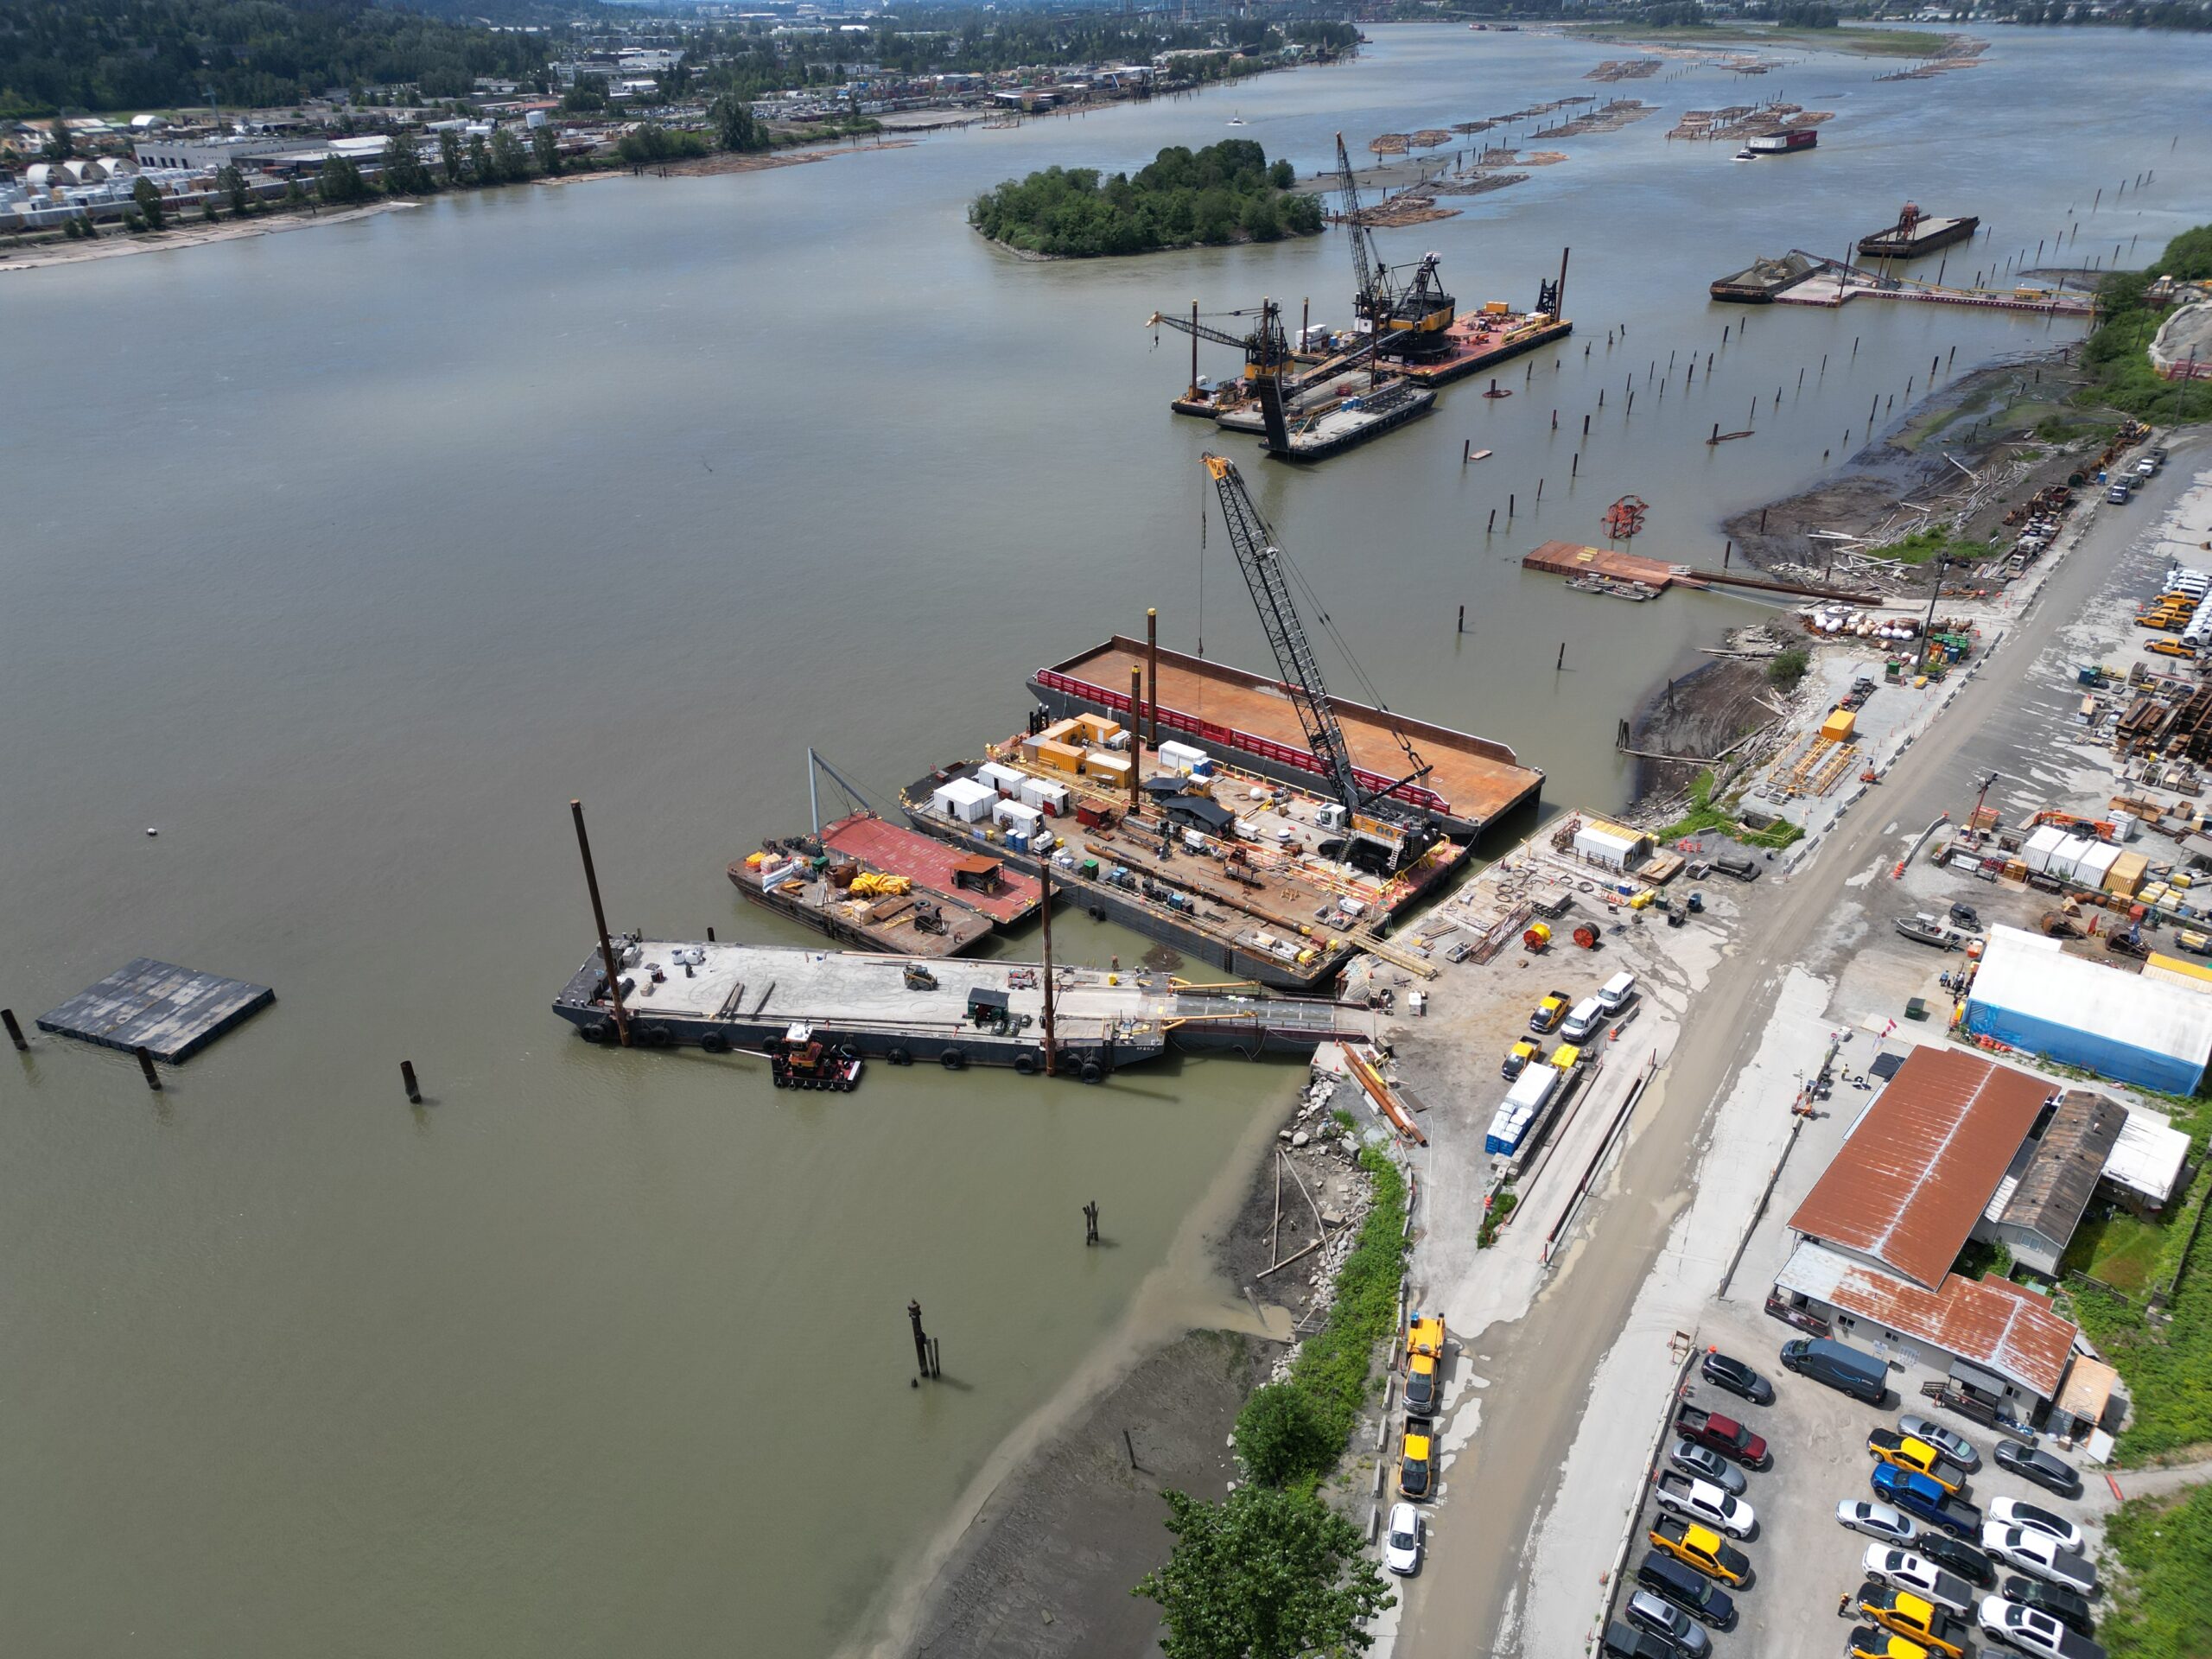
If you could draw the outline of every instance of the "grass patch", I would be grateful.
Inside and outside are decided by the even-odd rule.
[[[2099,1639],[2113,1659],[2167,1659],[2212,1652],[2212,1599],[2204,1587],[2212,1581],[2212,1485],[2200,1484],[2177,1498],[2141,1498],[2125,1503],[2107,1522],[2107,1543],[2126,1572],[2112,1587],[2109,1603],[2099,1628]]]
[[[1294,1408],[1313,1431],[1300,1437],[1298,1454],[1279,1459],[1274,1472],[1281,1485],[1310,1487],[1328,1472],[1349,1440],[1360,1409],[1371,1393],[1375,1353],[1394,1330],[1405,1246],[1407,1192],[1403,1176],[1386,1154],[1365,1147],[1359,1157],[1369,1179],[1371,1202],[1356,1243],[1338,1274],[1335,1297],[1322,1329],[1306,1340],[1285,1383],[1257,1392],[1240,1413],[1236,1433],[1241,1444],[1249,1428],[1255,1441],[1273,1440],[1272,1419],[1283,1414],[1279,1389],[1299,1396]]]
[[[1893,542],[1866,550],[1867,557],[1896,560],[1912,566],[1930,563],[1946,555],[1955,562],[1983,562],[1995,556],[1995,544],[1989,541],[1974,541],[1956,537],[1942,529],[1929,526]]]
[[[1497,1231],[1511,1216],[1517,1205],[1517,1195],[1509,1185],[1500,1188],[1493,1196],[1491,1203],[1485,1211],[1478,1230],[1477,1244],[1478,1249],[1491,1248],[1494,1243]]]
[[[2102,1220],[2085,1221],[2076,1231],[2061,1262],[2062,1274],[2077,1272],[2133,1298],[2147,1294],[2171,1229],[2117,1209]]]
[[[2120,1461],[2136,1464],[2180,1449],[2212,1442],[2212,1270],[2202,1258],[2204,1241],[2174,1285],[2191,1229],[2212,1183],[2200,1173],[2187,1199],[2162,1224],[2113,1230],[2107,1222],[2097,1240],[2113,1239],[2113,1271],[2126,1271],[2132,1262],[2142,1273],[2146,1291],[2175,1285],[2164,1314],[2153,1319],[2136,1300],[2095,1291],[2075,1292],[2071,1312],[2086,1333],[2124,1378],[2134,1410],[2117,1448]],[[2092,1275],[2123,1289],[2117,1280],[2097,1272]]]
[[[1732,811],[1710,799],[1715,775],[1709,769],[1700,773],[1691,786],[1692,809],[1680,820],[1653,833],[1656,842],[1673,842],[1712,830],[1721,832],[1745,844],[1777,850],[1784,849],[1803,836],[1802,829],[1786,819],[1778,819],[1765,830],[1752,830],[1740,823]]]
[[[1961,1250],[1951,1268],[1952,1274],[1972,1281],[1978,1281],[1993,1271],[2001,1277],[2010,1277],[2015,1262],[2009,1249],[2002,1241],[1970,1240]]]

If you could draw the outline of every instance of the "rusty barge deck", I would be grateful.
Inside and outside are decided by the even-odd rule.
[[[1382,360],[1387,370],[1427,386],[1441,387],[1488,369],[1572,334],[1572,321],[1539,313],[1502,316],[1475,310],[1459,316],[1446,333],[1450,344],[1440,356],[1416,360],[1401,359],[1386,355]]]
[[[1676,584],[1700,588],[1705,584],[1689,575],[1688,568],[1630,553],[1554,540],[1544,542],[1523,557],[1523,569],[1572,578],[1595,575],[1619,582],[1641,583],[1662,592]]]
[[[1394,733],[1404,730],[1432,769],[1422,783],[1398,791],[1394,798],[1433,816],[1456,836],[1475,838],[1493,823],[1539,801],[1543,772],[1522,765],[1510,746],[1477,735],[1384,712],[1363,703],[1332,697],[1356,765],[1367,788],[1383,789],[1404,775],[1403,755]],[[1323,782],[1320,766],[1309,750],[1289,690],[1280,681],[1164,648],[1159,650],[1158,728],[1160,737],[1188,741],[1231,764],[1308,790]],[[1147,646],[1135,639],[1117,634],[1096,647],[1032,674],[1030,689],[1056,716],[1089,711],[1130,720],[1129,675],[1147,664]]]
[[[1041,882],[1008,869],[998,858],[961,855],[943,842],[863,812],[824,825],[819,836],[775,842],[728,866],[729,879],[746,899],[858,949],[938,958],[960,954],[978,945],[996,929],[1033,915],[1042,900]],[[907,887],[906,892],[853,892],[860,877],[887,878]]]

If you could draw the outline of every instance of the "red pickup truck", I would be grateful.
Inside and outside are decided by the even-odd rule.
[[[1767,1443],[1735,1420],[1687,1405],[1678,1413],[1677,1427],[1685,1437],[1751,1469],[1764,1469],[1770,1461]]]

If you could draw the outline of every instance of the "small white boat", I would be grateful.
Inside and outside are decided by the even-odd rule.
[[[1241,127],[1247,124],[1241,117],[1241,113],[1232,115],[1231,118],[1226,124],[1230,127]]]
[[[1758,159],[1758,153],[1747,148],[1736,153],[1732,159],[1737,162],[1748,162]]]

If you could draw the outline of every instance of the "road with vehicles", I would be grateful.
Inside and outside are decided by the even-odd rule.
[[[2116,554],[2170,511],[2202,463],[2202,447],[2190,442],[2126,507],[2099,506],[2095,522],[2045,581],[2024,617],[1949,708],[1829,836],[1808,866],[1784,881],[1762,880],[1746,891],[1736,955],[1721,963],[1696,1002],[1670,1065],[1647,1098],[1656,1115],[1633,1144],[1618,1185],[1585,1224],[1588,1235],[1523,1319],[1506,1327],[1463,1336],[1487,1379],[1479,1433],[1451,1468],[1426,1571],[1400,1624],[1395,1651],[1401,1659],[1521,1653],[1516,1618],[1526,1582],[1541,1566],[1529,1554],[1577,1432],[1597,1367],[1617,1339],[1697,1166],[1700,1124],[1751,1055],[1789,966],[1828,974],[1835,964],[1801,961],[1854,877],[1896,860],[1911,830],[1971,806],[1976,770],[2005,766],[1992,740],[1976,744],[2056,635],[2097,593]],[[1593,1618],[1604,1592],[1594,1581],[1588,1588]]]

